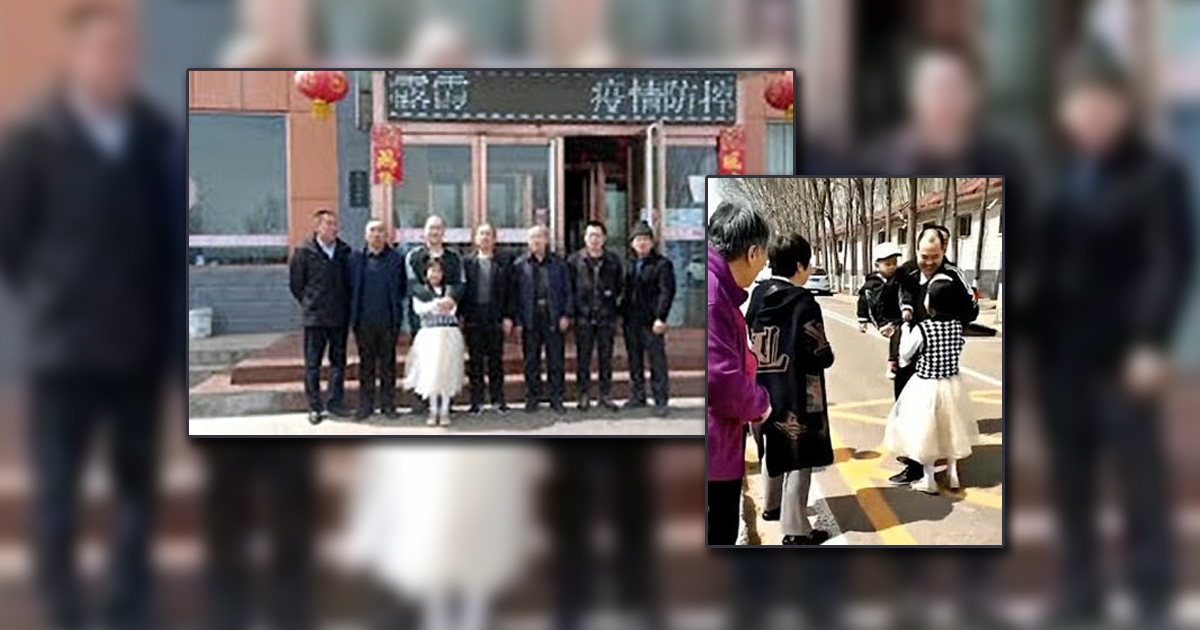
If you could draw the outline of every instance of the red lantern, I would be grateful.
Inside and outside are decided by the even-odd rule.
[[[775,109],[785,111],[789,119],[791,118],[793,106],[793,80],[791,72],[774,78],[769,81],[764,91],[764,98],[769,105]]]
[[[328,117],[331,104],[344,99],[349,90],[349,82],[343,72],[334,70],[298,71],[294,76],[294,84],[302,94],[312,100],[311,110],[314,116],[321,118]]]

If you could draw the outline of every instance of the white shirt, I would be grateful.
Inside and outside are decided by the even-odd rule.
[[[317,237],[317,242],[319,246],[326,255],[332,260],[335,256],[336,244],[336,240],[328,245],[327,245]]]

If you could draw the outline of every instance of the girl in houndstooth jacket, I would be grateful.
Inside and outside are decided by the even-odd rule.
[[[960,488],[957,461],[969,456],[979,436],[977,424],[970,412],[966,389],[959,376],[959,363],[964,344],[962,322],[946,314],[956,298],[955,292],[959,289],[948,275],[938,274],[930,280],[924,305],[931,318],[916,324],[904,323],[900,345],[900,361],[903,366],[915,360],[915,374],[905,387],[888,416],[885,434],[885,448],[892,453],[922,463],[924,470],[924,477],[912,485],[914,489],[936,495],[938,490],[934,477],[934,463],[941,458],[947,460],[949,485],[952,489]]]

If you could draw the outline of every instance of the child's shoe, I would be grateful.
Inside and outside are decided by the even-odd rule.
[[[915,482],[911,485],[912,489],[928,494],[938,495],[938,489],[934,474],[934,465],[928,464],[923,466],[924,472],[923,477]]]
[[[947,465],[948,485],[953,490],[957,490],[961,488],[958,472],[957,463],[955,460],[950,460]]]
[[[439,421],[441,426],[446,427],[450,426],[450,422],[449,411],[444,411],[440,416]]]
[[[437,426],[439,421],[438,415],[436,410],[430,413],[427,420],[427,426]]]

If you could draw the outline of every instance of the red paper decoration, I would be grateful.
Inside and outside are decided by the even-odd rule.
[[[349,82],[343,72],[334,70],[307,70],[296,72],[294,76],[294,84],[301,93],[312,100],[311,110],[314,116],[321,118],[329,117],[330,105],[344,99],[349,90]]]

